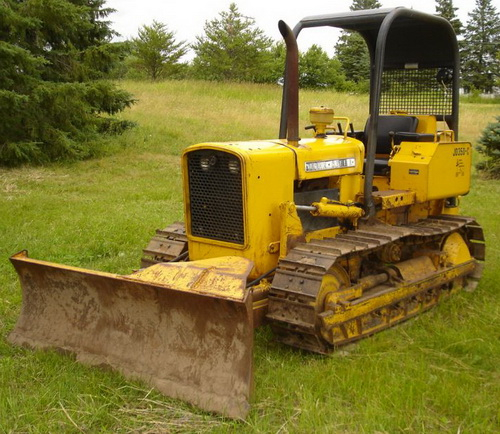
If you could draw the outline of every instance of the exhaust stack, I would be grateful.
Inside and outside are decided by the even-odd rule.
[[[284,21],[280,20],[278,24],[279,30],[284,39],[287,50],[286,56],[285,79],[283,94],[282,109],[282,121],[280,128],[280,138],[286,138],[290,145],[297,146],[300,139],[298,133],[298,107],[299,103],[298,96],[298,79],[299,75],[298,68],[298,63],[299,59],[297,42],[295,36],[290,28]],[[285,124],[283,120],[286,119]]]

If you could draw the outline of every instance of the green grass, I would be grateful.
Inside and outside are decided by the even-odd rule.
[[[500,278],[500,182],[482,180],[474,173],[472,193],[462,199],[463,214],[474,215],[485,228],[488,245],[486,267],[481,283],[474,293],[460,293],[422,316],[325,357],[300,352],[275,343],[267,327],[256,331],[255,360],[255,391],[251,413],[245,422],[236,422],[206,413],[181,402],[166,398],[141,383],[132,382],[115,373],[78,364],[73,358],[50,352],[36,352],[12,346],[5,341],[19,314],[21,299],[17,278],[7,256],[27,247],[31,257],[99,270],[127,273],[138,266],[142,250],[156,229],[183,217],[179,159],[180,151],[189,144],[205,141],[272,138],[277,135],[281,88],[268,86],[181,81],[155,84],[126,82],[122,84],[140,101],[122,117],[138,122],[140,126],[113,141],[108,154],[100,159],[63,165],[0,171],[0,432],[200,432],[204,431],[225,432],[447,432],[480,433],[500,431],[499,399],[500,395],[500,305],[498,294]],[[319,92],[303,92],[301,99],[302,125],[306,124],[308,107],[323,104],[333,107],[338,116],[348,115],[361,130],[367,114],[367,97]],[[494,104],[463,104],[461,116],[461,139],[474,141],[496,113]]]

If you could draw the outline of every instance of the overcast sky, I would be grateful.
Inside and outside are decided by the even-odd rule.
[[[192,43],[197,35],[203,35],[205,22],[218,17],[219,12],[228,10],[231,0],[187,0],[183,1],[175,0],[108,0],[105,5],[117,10],[109,18],[113,23],[112,28],[123,36],[119,39],[128,39],[136,36],[139,26],[152,24],[153,19],[166,24],[170,30],[175,32],[178,41],[182,40]],[[275,40],[281,39],[277,26],[278,21],[282,19],[292,28],[301,19],[306,16],[348,11],[352,1],[348,0],[299,0],[237,0],[238,9],[244,15],[255,19],[258,27]],[[337,36],[333,29],[311,29],[301,33],[299,40],[299,49],[305,50],[314,43],[319,43],[331,56]],[[429,13],[435,13],[435,0],[379,0],[383,8],[402,6]],[[464,25],[468,18],[468,13],[472,11],[475,5],[475,0],[454,0],[453,5],[458,8],[457,14]],[[498,10],[500,0],[493,0],[493,4]],[[191,58],[192,54],[185,57]]]

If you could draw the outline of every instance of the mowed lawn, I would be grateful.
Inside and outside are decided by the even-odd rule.
[[[297,351],[274,342],[267,327],[256,331],[255,360],[255,390],[251,412],[245,423],[228,420],[163,396],[139,382],[130,381],[108,370],[82,366],[69,356],[14,347],[5,340],[20,313],[21,297],[17,277],[7,258],[12,254],[28,248],[31,257],[87,268],[127,274],[138,267],[142,251],[155,230],[183,217],[179,156],[185,147],[198,142],[277,138],[281,93],[279,86],[178,81],[154,84],[126,82],[120,84],[136,96],[138,104],[120,116],[138,123],[138,127],[109,140],[109,152],[101,158],[72,164],[62,164],[0,171],[0,432],[267,432],[369,432],[432,432],[491,433],[500,431],[500,265],[500,181],[482,179],[474,172],[472,192],[462,199],[462,214],[472,215],[484,226],[487,239],[487,261],[482,281],[474,293],[460,293],[417,318],[325,357]],[[368,97],[309,90],[301,95],[301,126],[308,124],[308,107],[324,104],[333,107],[337,115],[351,117],[356,129],[363,129],[367,114]],[[498,114],[498,104],[461,104],[461,139],[475,142],[484,126]]]

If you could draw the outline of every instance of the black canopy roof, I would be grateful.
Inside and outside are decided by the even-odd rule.
[[[377,46],[377,41],[385,40],[385,54],[383,64],[384,69],[391,68],[400,68],[409,63],[418,63],[420,67],[454,67],[458,61],[458,47],[455,35],[451,25],[443,18],[401,7],[393,9],[381,9],[365,10],[305,17],[293,29],[296,38],[304,28],[319,27],[334,27],[358,32],[362,35],[366,42],[373,60]]]

